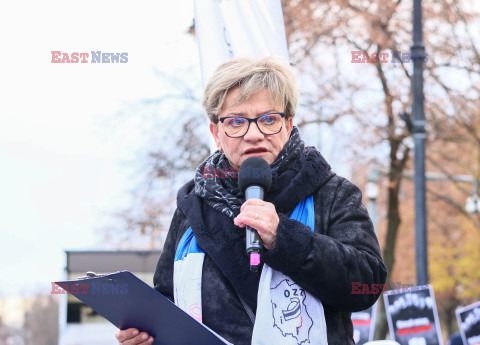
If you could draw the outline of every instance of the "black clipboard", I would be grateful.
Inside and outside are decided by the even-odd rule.
[[[122,271],[115,273],[76,280],[53,282],[68,293],[72,294],[120,329],[136,328],[148,333],[154,337],[153,345],[224,345],[229,343],[207,327],[194,319],[164,296],[141,280],[129,271]]]

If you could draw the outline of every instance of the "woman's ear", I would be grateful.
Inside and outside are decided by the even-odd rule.
[[[290,117],[289,119],[285,121],[286,123],[286,129],[289,137],[293,128],[293,117]]]
[[[216,144],[219,150],[221,150],[222,149],[219,134],[219,129],[218,124],[215,124],[211,122],[209,127],[211,133],[214,138]]]

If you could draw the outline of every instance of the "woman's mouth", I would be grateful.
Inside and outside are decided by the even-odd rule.
[[[261,155],[268,152],[267,148],[259,147],[257,148],[251,148],[244,151],[244,154],[247,155]]]

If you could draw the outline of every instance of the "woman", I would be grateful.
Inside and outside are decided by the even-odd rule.
[[[332,172],[329,165],[314,147],[305,147],[293,122],[297,103],[297,91],[290,67],[272,58],[266,58],[255,62],[244,59],[234,59],[220,66],[206,87],[203,103],[210,120],[210,130],[219,149],[198,167],[194,179],[181,188],[177,196],[177,207],[154,277],[155,288],[228,341],[236,345],[247,344],[353,344],[353,329],[349,313],[366,309],[375,302],[379,294],[352,294],[352,284],[384,284],[387,274],[369,216],[361,201],[361,192],[355,185]],[[236,172],[244,160],[253,156],[264,158],[271,166],[273,174],[272,186],[265,196],[265,200],[251,199],[245,202],[238,186]],[[245,225],[256,229],[263,241],[262,273],[250,271],[248,258],[245,252]],[[117,331],[116,337],[122,345],[145,344],[153,343],[153,337],[134,329]],[[198,245],[199,259],[194,256],[182,257],[181,248],[188,236]],[[186,288],[180,282],[186,271],[197,280]],[[302,214],[312,215],[303,219]]]

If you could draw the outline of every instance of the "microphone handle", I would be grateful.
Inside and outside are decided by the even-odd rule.
[[[263,245],[262,240],[257,231],[249,226],[246,226],[246,250],[247,254],[253,253],[257,253],[260,254],[262,250]]]
[[[249,226],[246,226],[246,252],[250,257],[250,271],[258,271],[258,267],[260,263],[260,255],[262,251],[263,245],[262,240],[257,231]],[[245,192],[245,196],[246,200],[250,199],[255,198],[263,200],[264,196],[264,191],[262,187],[254,185],[246,188]]]

